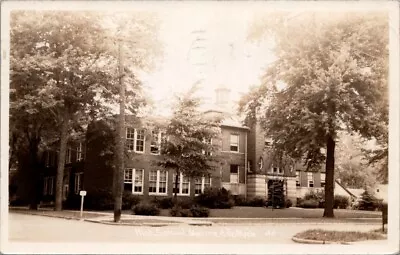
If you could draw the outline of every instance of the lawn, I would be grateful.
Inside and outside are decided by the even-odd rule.
[[[286,218],[296,220],[296,218],[303,218],[320,221],[336,221],[342,219],[353,219],[357,221],[365,221],[369,222],[373,220],[381,221],[381,212],[362,211],[341,209],[334,210],[335,218],[323,218],[323,209],[307,209],[295,208],[275,209],[260,207],[234,207],[230,209],[210,209],[210,213],[209,218],[213,218],[211,222],[218,223],[231,223],[236,218],[247,218],[245,223],[260,222],[259,219],[274,219],[276,220]],[[169,209],[162,209],[159,216],[169,216]],[[131,214],[130,210],[125,213]],[[367,220],[363,219],[367,218]]]
[[[231,209],[211,209],[209,217],[222,218],[322,218],[324,209],[308,209],[294,208],[276,209],[260,207],[234,207]],[[381,212],[358,211],[354,210],[336,209],[338,210],[334,210],[335,216],[337,218],[381,218]]]
[[[382,240],[387,238],[383,235],[374,231],[367,232],[351,231],[333,231],[318,229],[312,229],[296,234],[294,237],[303,239],[320,241],[337,242],[352,242],[370,240]]]

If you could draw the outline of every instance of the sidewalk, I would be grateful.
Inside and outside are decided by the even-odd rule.
[[[157,216],[148,216],[128,214],[121,214],[121,223],[113,223],[113,212],[83,211],[83,219],[87,221],[106,224],[133,225],[173,225],[180,224],[195,225],[210,226],[214,224],[223,225],[249,225],[272,224],[293,224],[300,225],[315,224],[319,225],[330,224],[350,223],[354,225],[377,225],[381,224],[381,219],[377,218],[304,218],[233,218],[215,217],[201,218],[179,217]],[[29,210],[28,208],[18,207],[9,207],[10,212],[22,213],[52,217],[80,220],[80,211],[71,210],[55,211],[51,208],[44,208],[37,211]]]

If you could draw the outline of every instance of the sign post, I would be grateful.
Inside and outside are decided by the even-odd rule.
[[[80,191],[81,200],[80,215],[80,219],[83,220],[83,210],[84,196],[86,196],[87,192],[82,190],[83,191]]]

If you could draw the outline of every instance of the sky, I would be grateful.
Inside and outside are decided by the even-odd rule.
[[[198,94],[203,99],[205,104],[215,103],[215,89],[220,86],[231,88],[231,99],[237,101],[242,93],[246,93],[251,85],[259,85],[260,77],[268,63],[272,62],[275,58],[271,51],[273,44],[265,40],[257,42],[251,42],[247,40],[248,27],[253,20],[253,12],[249,10],[236,8],[220,10],[205,7],[196,9],[196,13],[182,8],[165,11],[159,11],[158,16],[161,22],[159,37],[163,45],[164,54],[155,70],[140,75],[145,88],[154,100],[157,114],[168,115],[171,111],[171,105],[175,94],[189,89],[196,81],[201,80],[200,87]]]

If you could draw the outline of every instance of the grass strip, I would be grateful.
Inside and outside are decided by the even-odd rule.
[[[352,231],[334,231],[318,229],[310,229],[312,230],[307,230],[299,233],[294,236],[297,238],[312,240],[322,241],[335,242],[352,242],[370,240],[382,240],[387,238],[383,235],[375,231],[366,232]]]

